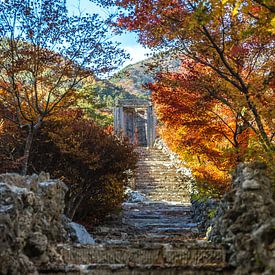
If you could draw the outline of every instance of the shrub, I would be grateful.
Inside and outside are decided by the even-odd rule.
[[[89,223],[101,220],[109,213],[120,206],[124,198],[124,188],[127,184],[128,177],[126,171],[134,169],[137,159],[133,151],[132,145],[124,141],[120,141],[90,120],[84,118],[82,112],[75,110],[70,110],[61,112],[58,116],[52,117],[44,123],[41,130],[36,135],[34,140],[29,162],[28,173],[38,173],[41,171],[49,172],[53,178],[59,178],[65,182],[69,188],[69,190],[66,195],[66,215],[75,220],[85,222],[89,219]],[[15,143],[16,153],[22,148],[21,142],[20,146]],[[15,169],[11,167],[11,171],[18,171],[19,167]],[[3,151],[2,145],[0,150]]]

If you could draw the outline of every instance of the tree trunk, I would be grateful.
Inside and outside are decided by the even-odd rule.
[[[22,175],[26,175],[27,173],[29,159],[31,147],[32,145],[34,134],[34,130],[36,130],[32,127],[29,127],[28,135],[26,141],[24,152],[24,156],[22,169],[21,173]]]
[[[85,196],[85,192],[79,192],[79,193],[75,195],[75,197],[70,199],[70,200],[67,204],[66,211],[65,211],[68,218],[70,218],[72,221],[74,218],[75,214],[78,209],[78,208],[82,202]]]

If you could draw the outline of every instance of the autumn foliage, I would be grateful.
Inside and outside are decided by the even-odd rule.
[[[177,70],[160,73],[157,78],[155,83],[150,86],[160,120],[163,124],[162,135],[169,145],[182,156],[183,160],[191,167],[196,178],[202,183],[209,187],[214,187],[220,194],[228,188],[230,172],[238,162],[257,159],[271,162],[274,155],[274,60],[275,8],[273,2],[268,0],[262,1],[212,0],[208,1],[162,0],[155,1],[127,0],[110,1],[104,0],[97,0],[105,5],[116,5],[123,8],[118,15],[116,23],[117,28],[130,30],[138,33],[140,42],[145,45],[162,53],[161,58],[173,57],[181,62],[181,67]]]
[[[172,150],[178,153],[189,167],[192,168],[193,174],[200,185],[209,192],[213,189],[220,194],[228,189],[230,181],[230,177],[229,173],[236,165],[239,161],[244,160],[245,155],[248,145],[248,138],[250,131],[230,108],[221,104],[218,100],[212,97],[199,86],[197,77],[201,77],[203,73],[204,68],[197,65],[199,74],[196,76],[193,68],[193,75],[182,66],[182,71],[177,73],[159,74],[157,82],[148,86],[153,92],[152,96],[155,103],[158,116],[163,124],[160,130],[161,135]],[[187,62],[184,66],[191,66],[192,62]]]
[[[67,216],[84,223],[88,221],[90,225],[103,219],[106,215],[119,207],[124,198],[124,191],[128,178],[126,171],[135,167],[136,157],[132,150],[132,146],[125,142],[117,140],[113,135],[109,134],[103,129],[96,125],[93,121],[86,119],[81,111],[76,110],[63,111],[47,120],[34,138],[29,164],[28,173],[37,173],[41,171],[49,172],[52,178],[59,178],[65,182],[69,188],[69,190],[66,195],[66,212]],[[6,127],[0,135],[0,141],[1,161],[0,172],[15,172],[20,171],[20,158],[24,143],[24,136],[11,124],[6,124]]]
[[[156,104],[157,113],[160,119],[163,123],[161,134],[169,146],[178,153],[190,168],[192,168],[193,174],[202,188],[208,192],[222,194],[228,189],[230,181],[230,173],[240,161],[257,160],[263,161],[268,160],[269,155],[257,142],[257,135],[250,126],[251,126],[243,117],[250,118],[247,113],[246,105],[241,95],[238,95],[222,78],[218,78],[205,66],[197,63],[190,59],[183,58],[181,67],[177,72],[171,73],[162,73],[158,75],[157,81],[149,86],[153,93],[153,99]],[[258,96],[257,107],[260,109],[264,119],[264,128],[267,133],[270,133],[272,123],[269,119],[272,112],[272,94],[266,92]]]

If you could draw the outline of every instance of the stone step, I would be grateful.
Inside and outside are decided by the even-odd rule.
[[[142,172],[137,175],[136,174],[136,179],[144,179],[144,180],[153,178],[166,179],[176,179],[180,181],[183,179],[181,175],[179,174],[173,173],[169,173],[161,172],[149,171],[151,172],[146,172],[142,173]]]
[[[179,196],[189,197],[186,191],[185,190],[179,191],[181,190],[174,191],[174,192],[170,190],[169,191],[163,190],[164,189],[157,191],[159,190],[153,189],[150,190],[148,189],[144,190],[140,190],[140,193],[146,196],[146,197],[151,196],[166,196],[171,197],[169,196],[181,197]]]
[[[141,192],[144,190],[149,190],[153,189],[158,190],[185,190],[187,194],[189,192],[186,190],[186,186],[181,183],[175,182],[170,182],[172,181],[166,182],[167,183],[161,185],[159,181],[150,181],[148,182],[140,181],[136,183],[136,187],[138,188],[139,192]]]
[[[166,157],[170,157],[161,151],[159,150],[149,150],[147,151],[140,151],[136,153],[140,154],[138,155],[142,157],[143,156],[150,156],[154,155],[152,156],[157,155]]]
[[[163,173],[161,174],[157,172],[150,172],[148,173],[143,173],[145,174],[140,173],[140,174],[136,176],[136,180],[140,180],[142,179],[146,181],[147,180],[151,181],[150,180],[155,179],[164,180],[162,179],[168,180],[170,179],[174,181],[175,180],[180,182],[182,181],[182,177],[179,175],[175,173],[167,174]]]
[[[149,172],[151,173],[146,173],[137,175],[136,177],[136,181],[141,180],[149,180],[155,179],[160,181],[164,180],[169,181],[169,180],[174,181],[182,182],[182,178],[181,176],[174,173],[167,174],[163,173],[161,174],[157,172]]]
[[[182,175],[180,173],[176,173],[176,171],[172,171],[165,169],[163,169],[158,171],[154,170],[137,170],[136,173],[136,177],[145,176],[155,175],[158,176],[167,176],[167,175],[169,176],[182,178]]]
[[[165,195],[165,194],[169,196],[177,196],[182,195],[186,197],[188,197],[188,194],[186,190],[178,188],[174,190],[168,190],[164,188],[157,189],[157,187],[153,189],[140,189],[140,193],[147,196],[148,195]]]
[[[161,201],[176,201],[189,202],[190,200],[189,195],[188,197],[185,193],[179,194],[174,194],[156,193],[149,193],[145,195],[146,198],[150,200]]]
[[[151,219],[145,219],[141,217],[139,218],[130,218],[127,222],[127,224],[140,228],[145,229],[145,228],[151,232],[167,231],[172,232],[182,232],[182,231],[186,232],[186,230],[190,230],[190,228],[196,228],[197,224],[193,224],[191,220],[187,221],[181,221],[183,222],[177,221],[176,223],[173,219],[172,221],[168,219],[167,220]]]
[[[166,159],[170,160],[170,157],[164,154],[157,152],[149,152],[151,153],[140,154],[139,152],[139,157],[140,159],[149,158],[151,159],[152,158]]]
[[[136,179],[137,186],[139,184],[143,185],[147,185],[154,184],[157,186],[165,186],[169,184],[169,185],[186,186],[186,184],[176,179],[171,179],[165,178],[163,179],[159,178],[155,178],[145,179],[139,178],[141,179]]]
[[[136,180],[142,179],[146,180],[147,179],[149,180],[153,178],[160,179],[171,179],[179,181],[182,181],[183,177],[182,179],[181,175],[174,173],[170,173],[150,171],[151,172],[147,172],[143,173],[142,172],[137,175],[136,176]]]
[[[166,161],[159,159],[155,159],[157,160],[149,159],[149,158],[145,160],[139,160],[137,163],[137,164],[143,166],[147,166],[147,168],[150,164],[151,167],[157,167],[158,165],[163,166],[170,167],[170,168],[172,167],[176,168],[172,165],[174,164],[170,161]]]
[[[169,186],[164,187],[155,185],[154,187],[150,187],[150,186],[143,188],[142,189],[140,185],[139,192],[142,194],[162,194],[166,194],[171,195],[176,194],[174,195],[184,194],[186,197],[188,194],[188,193],[185,189],[178,186],[177,187],[173,186],[173,188],[169,188]]]
[[[153,180],[153,179],[150,181],[144,181],[140,180],[136,182],[136,188],[137,190],[144,189],[156,188],[163,189],[176,189],[174,188],[184,189],[187,191],[185,187],[185,184],[182,183],[177,181],[168,181],[162,180],[164,181],[158,180]]]
[[[146,159],[140,160],[138,162],[139,165],[140,163],[141,167],[147,166],[148,167],[149,162],[152,167],[163,166],[172,167],[170,168],[174,167],[175,168],[170,160],[157,158],[153,159],[155,158],[152,158],[148,159],[150,158]]]
[[[185,205],[174,205],[171,203],[163,203],[151,201],[150,202],[132,203],[124,202],[123,204],[128,207],[137,208],[141,207],[141,208],[145,210],[148,209],[156,209],[160,210],[169,209],[175,210],[176,209],[181,209],[184,211],[191,211],[191,204]]]
[[[182,177],[182,175],[181,174],[176,172],[175,170],[171,169],[162,168],[158,170],[156,169],[147,169],[149,168],[144,169],[138,168],[136,171],[136,176],[151,174],[162,175],[167,175],[165,174],[176,176]]]
[[[166,158],[170,159],[169,156],[166,155],[158,151],[150,151],[152,152],[144,153],[139,153],[139,157],[142,158],[151,157],[155,157]]]
[[[137,170],[136,177],[136,178],[143,177],[158,176],[156,177],[167,176],[172,177],[183,178],[181,174],[175,172],[175,171],[159,170],[161,171],[149,170],[143,171]]]
[[[176,181],[157,180],[153,179],[149,181],[144,181],[140,180],[136,181],[136,189],[148,189],[152,188],[167,189],[167,188],[176,189],[174,188],[184,189],[187,191],[185,186],[186,185],[180,182]]]
[[[64,245],[59,247],[60,252],[66,265],[71,264],[82,264],[86,265],[93,264],[124,264],[133,267],[156,266],[165,268],[170,267],[218,267],[222,268],[226,266],[225,261],[225,250],[221,245],[213,244],[206,241],[187,241],[179,244],[143,243],[134,243],[130,245],[100,245],[78,246],[66,246]]]
[[[180,173],[176,173],[176,171],[171,169],[172,170],[167,169],[163,170],[165,169],[158,170],[160,171],[154,170],[150,170],[146,169],[146,170],[137,169],[136,172],[136,176],[143,175],[152,174],[163,175],[167,175],[171,176],[169,175],[175,176],[175,174],[179,176],[181,176],[181,174]]]
[[[157,160],[153,161],[148,159],[149,160],[145,160],[139,161],[137,163],[139,167],[150,167],[152,168],[157,167],[155,168],[163,167],[172,168],[176,169],[175,168],[171,162],[169,161],[165,161]]]
[[[137,209],[138,208],[133,209],[135,211],[128,211],[132,209],[131,208],[126,208],[125,210],[124,208],[123,216],[129,216],[138,217],[143,216],[146,218],[156,217],[157,218],[168,217],[175,218],[173,217],[181,218],[185,218],[185,216],[190,217],[190,211],[186,210],[187,211],[181,210],[177,210],[161,209],[162,210],[157,209],[153,209],[145,210],[141,208]]]
[[[161,186],[162,182],[156,181],[152,181],[150,182],[140,182],[136,183],[136,187],[138,188],[139,192],[143,192],[143,190],[153,191],[154,190],[162,191],[169,190],[173,192],[177,192],[183,190],[187,193],[188,193],[184,185],[177,183],[177,184],[173,182],[167,182]]]
[[[175,203],[181,204],[184,203],[188,203],[189,201],[189,200],[184,198],[170,197],[165,196],[167,197],[150,196],[148,196],[148,197],[149,199],[161,202],[170,202],[168,201]]]
[[[176,172],[176,169],[170,167],[162,166],[164,167],[155,166],[157,167],[138,166],[136,170],[136,172],[140,174],[141,173],[150,173],[155,172],[159,173],[164,172],[177,173],[179,175],[181,174]]]
[[[140,158],[138,162],[141,163],[152,162],[152,163],[154,162],[167,164],[171,164],[171,160],[169,158],[165,158],[156,156],[154,157],[150,157]]]

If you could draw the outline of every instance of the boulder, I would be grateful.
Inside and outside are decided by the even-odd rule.
[[[95,241],[90,234],[89,234],[84,226],[80,224],[74,222],[70,222],[69,224],[68,222],[69,231],[71,240],[76,243],[80,244],[87,245],[95,244]]]
[[[36,266],[47,264],[54,262],[63,262],[56,249],[56,243],[65,241],[67,238],[67,234],[62,223],[62,216],[65,206],[64,199],[67,188],[64,183],[59,180],[52,180],[46,172],[39,175],[25,176],[21,176],[17,174],[4,174],[0,175],[0,268],[0,274],[37,274]]]

